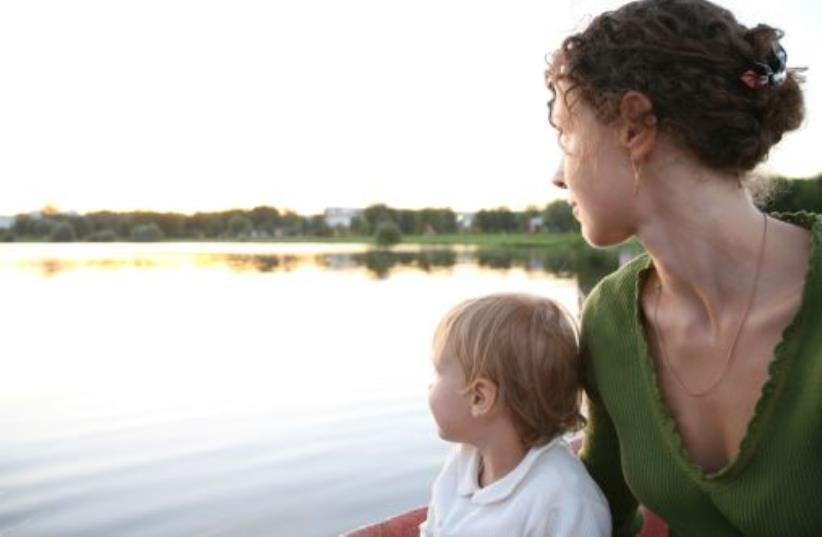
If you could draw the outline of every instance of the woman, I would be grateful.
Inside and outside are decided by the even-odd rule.
[[[733,536],[822,535],[822,376],[822,249],[822,220],[809,213],[768,215],[758,211],[740,180],[757,165],[784,133],[798,127],[804,114],[799,72],[786,66],[787,57],[779,42],[781,32],[765,25],[745,28],[726,10],[703,0],[641,0],[596,17],[585,30],[566,39],[552,59],[545,78],[553,92],[551,120],[558,130],[565,158],[553,182],[567,191],[586,240],[594,246],[615,245],[635,235],[648,251],[601,282],[590,294],[583,310],[582,329],[590,417],[582,458],[610,501],[615,535],[633,535],[641,523],[636,507],[640,502],[665,519],[673,536]]]

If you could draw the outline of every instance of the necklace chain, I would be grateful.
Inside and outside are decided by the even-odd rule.
[[[763,213],[764,222],[757,263],[753,284],[747,304],[728,350],[724,366],[719,376],[703,390],[691,390],[683,381],[669,360],[665,348],[665,343],[663,335],[660,329],[657,317],[662,291],[661,283],[658,279],[656,286],[656,297],[653,320],[654,329],[659,341],[660,352],[667,367],[677,382],[690,397],[701,397],[711,392],[725,377],[730,368],[735,348],[743,327],[747,319],[755,297],[760,273],[763,262],[768,224],[767,214]]]

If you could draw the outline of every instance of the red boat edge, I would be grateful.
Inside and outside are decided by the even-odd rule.
[[[419,525],[427,518],[427,507],[421,507],[390,518],[382,522],[364,526],[354,530],[343,533],[339,537],[419,537]],[[663,520],[643,506],[641,507],[644,519],[644,524],[637,537],[668,537],[667,526]],[[582,436],[577,436],[569,440],[570,447],[576,452],[581,448]]]
[[[341,535],[341,537],[419,537],[419,526],[426,518],[427,508],[423,507],[396,516],[379,523],[362,527]],[[643,513],[645,521],[642,529],[637,537],[668,537],[667,527],[664,522],[652,512],[643,508]]]

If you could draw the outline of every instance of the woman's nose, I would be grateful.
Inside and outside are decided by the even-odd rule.
[[[561,159],[552,179],[552,184],[559,188],[566,189],[567,186],[564,180],[564,163]]]

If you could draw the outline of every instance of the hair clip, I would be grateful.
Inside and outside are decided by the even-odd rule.
[[[772,44],[772,59],[768,62],[753,62],[754,69],[748,69],[741,75],[740,80],[747,86],[752,89],[758,89],[767,86],[776,86],[782,83],[787,77],[787,54],[783,47],[778,43]]]

